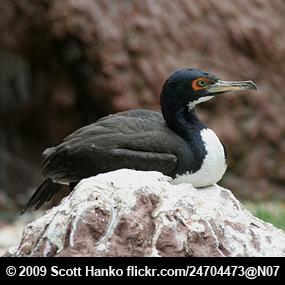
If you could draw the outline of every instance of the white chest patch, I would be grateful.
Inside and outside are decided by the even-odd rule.
[[[221,142],[214,132],[210,129],[203,129],[201,132],[201,137],[205,144],[205,148],[207,152],[202,164],[201,168],[197,171],[193,173],[188,172],[182,175],[178,176],[172,182],[173,184],[188,183],[192,184],[195,187],[203,187],[215,184],[221,179],[225,172],[227,167],[224,150],[223,146]]]

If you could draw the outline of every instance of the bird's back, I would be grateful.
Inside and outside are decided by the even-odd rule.
[[[43,166],[43,175],[49,177],[58,182],[67,183],[75,181],[104,172],[115,170],[121,168],[133,168],[139,170],[153,170],[160,171],[167,175],[174,176],[178,169],[187,168],[187,164],[191,161],[191,153],[189,153],[189,147],[185,141],[168,127],[162,116],[159,112],[138,109],[119,113],[102,118],[96,122],[80,129],[65,138],[64,142],[55,147],[47,149],[44,153]]]

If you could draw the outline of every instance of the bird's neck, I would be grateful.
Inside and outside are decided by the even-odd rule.
[[[162,108],[162,112],[165,120],[170,128],[185,140],[188,142],[191,142],[195,133],[199,132],[204,129],[208,127],[200,121],[197,115],[194,110],[189,108],[187,104],[182,103],[172,107],[170,110]]]

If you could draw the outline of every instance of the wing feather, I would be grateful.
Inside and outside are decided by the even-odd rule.
[[[185,142],[167,127],[160,113],[143,110],[134,110],[105,117],[94,123],[78,130],[66,137],[61,145],[45,150],[42,165],[42,172],[45,177],[49,177],[55,180],[63,182],[69,182],[78,181],[84,178],[96,175],[99,173],[111,171],[122,168],[127,168],[139,170],[146,170],[159,171],[167,175],[172,175],[177,167],[179,148],[185,147]]]

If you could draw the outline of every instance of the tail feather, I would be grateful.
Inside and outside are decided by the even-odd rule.
[[[61,185],[53,182],[50,178],[47,178],[36,190],[24,208],[21,212],[21,214],[22,214],[28,210],[31,209],[37,210],[38,209],[46,202],[48,202],[53,196],[61,187]]]

